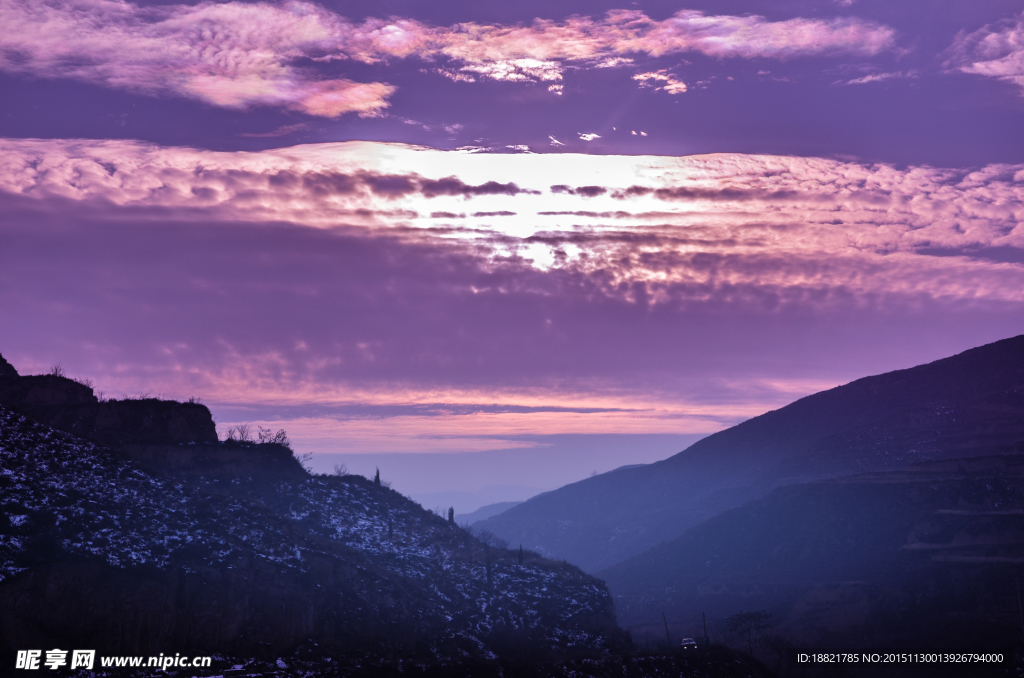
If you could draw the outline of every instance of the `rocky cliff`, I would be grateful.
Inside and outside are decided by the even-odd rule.
[[[218,439],[214,423],[208,408],[198,403],[187,403],[149,398],[100,401],[88,385],[60,375],[41,375],[21,376],[0,354],[0,404],[56,429],[70,433],[108,447],[120,447],[126,445],[216,443]]]

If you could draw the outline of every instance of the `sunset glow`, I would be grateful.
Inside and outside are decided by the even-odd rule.
[[[0,71],[7,115],[0,120],[0,350],[22,373],[45,372],[56,362],[109,396],[198,397],[211,407],[221,431],[244,422],[286,429],[299,450],[325,454],[460,454],[537,447],[542,436],[703,435],[860,376],[909,366],[1024,331],[1024,166],[1021,14],[1008,3],[990,3],[969,17],[953,13],[925,32],[912,9],[845,2],[786,9],[595,5],[591,11],[534,6],[498,11],[408,7],[386,14],[311,2],[159,4],[98,0],[0,1]],[[625,465],[647,453],[626,445],[616,459]]]

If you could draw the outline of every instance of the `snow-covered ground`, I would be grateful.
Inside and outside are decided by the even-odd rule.
[[[153,568],[190,573],[202,568],[244,568],[256,558],[287,577],[319,577],[316,562],[341,563],[352,571],[359,599],[346,604],[373,614],[381,592],[407,592],[412,614],[427,629],[444,629],[443,636],[489,657],[488,638],[498,628],[520,631],[550,647],[604,647],[608,640],[593,629],[594,618],[611,619],[611,603],[604,584],[571,566],[485,544],[398,493],[358,476],[308,475],[293,479],[263,474],[184,476],[148,473],[115,452],[33,422],[0,407],[0,585],[45,562],[103,562],[115,568]]]

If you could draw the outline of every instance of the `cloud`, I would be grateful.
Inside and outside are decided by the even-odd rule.
[[[641,86],[652,87],[657,91],[664,91],[670,94],[679,94],[687,91],[687,87],[685,83],[679,80],[665,69],[655,71],[636,74],[631,78],[640,82]],[[654,83],[664,83],[662,84],[652,84]]]
[[[572,211],[556,211],[538,212],[538,216],[582,216],[592,218],[627,218],[635,216],[634,214],[622,211],[615,211],[599,212],[580,210],[574,210]]]
[[[416,44],[416,54],[423,56],[437,53],[469,64],[496,63],[510,59],[533,59],[543,62],[565,61],[589,62],[598,67],[621,66],[630,55],[660,56],[691,51],[717,57],[764,58],[790,58],[815,54],[839,53],[871,55],[893,48],[896,31],[882,25],[855,19],[818,20],[801,18],[772,22],[760,16],[709,16],[699,11],[683,10],[659,22],[636,10],[612,10],[603,19],[575,16],[560,22],[536,18],[529,26],[512,26],[466,23],[447,28],[431,28],[415,22],[404,22],[399,30],[404,36],[403,44]],[[362,52],[350,52],[350,56],[371,60],[391,51],[372,39],[362,43]],[[386,30],[383,21],[376,30]],[[401,52],[406,56],[415,53],[411,50]]]
[[[958,35],[948,51],[947,67],[963,72],[996,78],[1014,84],[1021,88],[1024,95],[1024,14],[1019,16],[986,26],[976,31]]]
[[[467,63],[456,69],[450,68],[440,68],[435,70],[440,74],[454,81],[473,83],[479,78],[511,82],[532,82],[545,81],[554,82],[547,88],[554,93],[561,94],[564,86],[559,83],[562,79],[562,70],[560,64],[554,61],[545,61],[533,58],[512,58],[493,61],[473,62]]]
[[[579,138],[584,141],[590,141],[601,138],[601,135],[594,133],[578,133]]]
[[[905,71],[900,71],[890,72],[874,73],[845,81],[841,81],[833,84],[854,85],[867,84],[877,82],[881,82],[894,79],[917,78],[917,72],[913,70]]]
[[[331,80],[311,83],[300,89],[299,99],[289,106],[311,115],[326,117],[336,117],[344,113],[355,112],[364,117],[371,117],[377,115],[381,109],[387,106],[386,97],[394,91],[394,87],[381,83],[357,83],[347,80]]]
[[[456,198],[464,200],[489,196],[515,196],[539,193],[511,182],[487,181],[472,184],[453,176],[426,177],[416,173],[393,171],[374,171],[359,167],[325,167],[319,159],[296,157],[292,152],[221,153],[182,148],[163,148],[136,142],[105,141],[91,142],[54,142],[23,140],[2,140],[3,157],[0,161],[0,189],[44,198],[53,197],[108,201],[114,205],[206,210],[211,217],[216,214],[229,219],[288,219],[327,224],[340,217],[367,219],[390,215],[402,218],[417,212],[395,208],[394,202],[418,196],[423,199]]]
[[[316,116],[334,117],[351,112],[364,116],[380,115],[395,87],[385,83],[320,77],[316,64],[350,60],[373,63],[414,57],[439,64],[432,70],[453,79],[472,82],[479,78],[517,82],[547,82],[552,93],[562,94],[562,65],[616,67],[639,55],[653,57],[696,51],[714,57],[789,59],[806,55],[837,54],[871,55],[893,48],[896,33],[886,26],[854,19],[793,19],[773,22],[759,16],[711,16],[695,11],[681,11],[659,22],[636,10],[613,10],[601,18],[574,16],[560,22],[538,18],[528,25],[462,23],[442,28],[410,19],[370,19],[356,24],[318,5],[296,1],[279,4],[229,2],[145,7],[115,0],[57,0],[46,3],[10,0],[0,5],[0,68],[6,72],[50,78],[69,78],[147,94],[184,96],[229,109],[256,105],[279,106]],[[672,80],[663,87],[679,89],[683,84]]]
[[[1015,300],[1024,297],[1024,270],[1016,263],[973,254],[1024,248],[1024,165],[993,165],[975,171],[921,167],[903,169],[826,159],[722,154],[677,158],[558,155],[509,157],[366,143],[318,144],[254,153],[225,153],[123,142],[6,140],[0,143],[0,190],[40,201],[67,199],[104,213],[129,215],[138,221],[171,215],[207,221],[287,222],[326,229],[361,227],[417,242],[444,241],[446,247],[467,246],[495,265],[572,273],[612,298],[645,304],[681,304],[708,298],[751,300],[771,289],[779,304],[798,303],[807,294],[827,305],[836,293],[866,299],[878,294],[928,298]],[[440,227],[435,219],[459,219],[458,228]],[[574,183],[546,183],[559,177]]]
[[[631,65],[634,63],[634,59],[623,57],[609,57],[593,64],[593,68],[613,68]]]
[[[296,174],[284,171],[273,174],[263,175],[252,173],[222,174],[214,170],[208,172],[211,183],[220,186],[230,184],[236,195],[263,188],[265,181],[268,188],[279,189],[273,197],[283,199],[290,188],[297,193],[307,192],[319,198],[359,196],[367,193],[387,199],[394,199],[416,194],[429,198],[440,196],[459,196],[464,198],[487,195],[505,195],[512,196],[531,192],[512,183],[500,183],[491,181],[478,185],[468,184],[453,176],[434,180],[413,175],[381,174],[370,172],[357,172],[350,174],[323,172]],[[191,188],[192,195],[199,195],[202,189],[195,187]]]
[[[550,187],[551,193],[556,193],[588,197],[593,197],[605,194],[607,192],[607,188],[599,186],[587,186],[572,188],[566,185],[554,185]]]
[[[443,195],[469,197],[473,196],[496,195],[514,196],[523,193],[537,193],[529,189],[522,189],[514,183],[501,183],[493,181],[489,181],[479,185],[468,184],[455,177],[448,177],[438,180],[429,180],[417,179],[418,189],[423,195],[429,198]]]
[[[532,58],[519,58],[517,59],[503,59],[495,61],[468,64],[460,69],[464,73],[474,73],[493,80],[516,82],[549,81],[557,81],[562,79],[561,69],[558,63],[553,61],[544,61]]]
[[[641,196],[652,195],[660,200],[673,201],[696,200],[725,201],[776,200],[806,200],[817,199],[816,195],[810,195],[791,190],[779,190],[771,191],[733,187],[726,188],[689,186],[666,188],[656,188],[635,185],[624,189],[614,190],[610,195],[616,199],[626,199]],[[602,188],[602,193],[607,190]]]
[[[0,5],[0,22],[6,27],[0,39],[0,70],[43,77],[70,78],[155,95],[174,94],[229,108],[243,108],[253,105],[282,106],[317,116],[334,117],[349,112],[370,116],[380,114],[394,88],[384,83],[359,83],[346,79],[318,79],[310,70],[291,65],[296,58],[321,53],[338,38],[339,18],[315,5],[292,2],[281,6],[233,3],[143,7],[114,0],[68,0],[64,2],[42,3],[13,0]]]
[[[263,133],[240,133],[238,136],[254,138],[274,138],[287,135],[307,128],[306,123],[299,123],[297,124],[281,126],[271,131]]]

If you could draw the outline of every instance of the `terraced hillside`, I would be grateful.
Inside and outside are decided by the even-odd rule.
[[[1009,648],[1019,643],[1022,630],[1017,585],[1024,559],[1024,454],[921,463],[904,470],[857,475],[783,487],[765,497],[711,519],[674,540],[601,572],[615,596],[621,621],[627,627],[662,633],[664,614],[680,633],[691,632],[705,614],[723,632],[725,616],[761,608],[773,613],[774,634],[803,646],[864,647]]]

